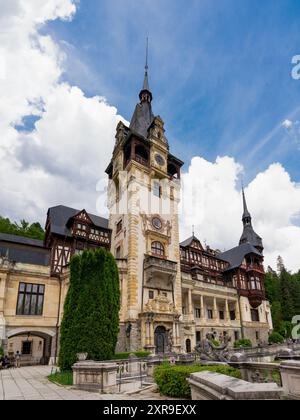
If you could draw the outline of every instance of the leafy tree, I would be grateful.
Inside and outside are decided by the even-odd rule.
[[[36,222],[31,224],[24,220],[20,220],[19,224],[15,222],[13,224],[8,218],[4,218],[0,216],[0,232],[3,233],[11,234],[19,236],[30,237],[28,238],[43,240],[44,238],[44,231],[40,224],[41,223]]]
[[[269,344],[282,344],[284,341],[284,337],[280,334],[276,332],[272,332],[274,333],[270,334],[269,339]]]
[[[98,360],[110,360],[114,355],[119,329],[120,294],[118,269],[114,258],[111,253],[103,249],[98,249],[94,251],[85,251],[82,255],[74,257],[71,262],[71,272],[70,285],[64,307],[64,315],[61,327],[61,337],[60,342],[59,365],[62,370],[68,370],[77,360],[77,353],[87,353],[89,359]]]

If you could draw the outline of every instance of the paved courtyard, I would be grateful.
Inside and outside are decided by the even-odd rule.
[[[145,400],[158,399],[162,400],[166,399],[158,394],[148,390],[133,395],[119,394],[114,394],[100,395],[100,393],[92,393],[76,390],[71,387],[63,387],[52,383],[46,378],[51,372],[51,367],[45,366],[35,366],[33,367],[25,367],[17,369],[0,370],[0,400],[116,400],[120,399],[125,400]]]

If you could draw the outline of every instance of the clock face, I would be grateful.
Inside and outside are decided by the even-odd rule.
[[[152,224],[155,229],[160,230],[162,228],[162,224],[161,220],[157,217],[154,217],[152,220]]]
[[[157,154],[155,155],[155,159],[158,164],[158,165],[163,166],[165,164],[165,160],[164,159],[161,155]]]

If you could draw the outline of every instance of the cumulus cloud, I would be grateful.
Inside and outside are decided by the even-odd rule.
[[[218,157],[215,163],[211,163],[200,157],[194,157],[191,162],[188,172],[183,175],[183,205],[181,217],[181,238],[191,236],[192,226],[194,224],[196,233],[202,241],[206,240],[210,246],[223,250],[237,246],[242,232],[242,214],[243,210],[241,190],[238,180],[242,170],[242,166],[230,157]],[[266,265],[276,266],[276,260],[279,254],[283,257],[288,268],[292,270],[299,270],[300,238],[300,226],[297,225],[297,221],[300,216],[300,185],[293,182],[288,174],[281,164],[273,164],[265,171],[258,174],[245,190],[249,209],[252,215],[254,229],[263,238],[265,249],[265,257]]]
[[[115,127],[121,118],[114,107],[108,105],[103,97],[86,97],[80,88],[59,82],[64,69],[65,56],[50,36],[41,35],[40,28],[49,20],[61,19],[70,20],[76,11],[74,0],[10,0],[0,0],[0,132],[0,154],[1,162],[0,171],[1,189],[0,194],[1,214],[16,219],[23,217],[31,220],[38,219],[43,223],[47,207],[61,203],[80,208],[85,207],[91,211],[96,211],[96,184],[98,179],[104,175],[105,166],[108,164],[114,142]],[[38,118],[33,131],[29,132],[20,129],[27,116],[34,116]]]
[[[282,126],[287,129],[289,129],[293,126],[293,122],[290,120],[287,119],[283,121]]]
[[[79,87],[60,82],[66,57],[51,37],[40,33],[40,28],[49,20],[59,19],[70,20],[76,11],[75,0],[0,0],[0,183],[0,214],[16,220],[23,218],[44,222],[47,208],[59,204],[63,204],[95,212],[97,200],[96,185],[110,159],[114,143],[115,128],[119,120],[124,120],[119,116],[115,107],[110,106],[102,96],[87,97]],[[181,238],[190,236],[193,224],[199,238],[214,247],[223,250],[237,245],[242,229],[241,219],[242,209],[241,193],[238,180],[243,170],[240,164],[230,157],[218,157],[214,163],[199,157],[194,157],[183,177],[183,193],[181,221]],[[246,189],[249,206],[252,214],[255,230],[263,237],[266,251],[266,263],[274,266],[278,255],[282,255],[288,267],[295,270],[299,268],[300,238],[299,216],[300,202],[300,186],[293,183],[288,174],[280,164],[274,164],[254,179]],[[29,115],[37,118],[33,130],[26,131],[26,119]],[[286,130],[297,130],[297,124],[287,119],[282,125]],[[100,201],[102,205],[105,198],[103,194]],[[104,181],[97,184],[103,188]]]

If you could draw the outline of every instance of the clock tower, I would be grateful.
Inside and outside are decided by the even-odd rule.
[[[149,86],[148,73],[148,64],[146,63],[143,87],[139,95],[140,102],[137,104],[129,127],[120,122],[116,131],[116,141],[111,162],[106,171],[109,177],[108,204],[110,214],[109,223],[112,230],[112,251],[118,262],[121,274],[121,283],[122,305],[120,316],[120,332],[118,346],[119,351],[149,350],[154,353],[179,352],[181,348],[180,337],[180,317],[182,309],[179,234],[178,209],[180,194],[180,175],[183,162],[171,155],[165,132],[163,120],[152,113],[152,103],[153,97]]]

